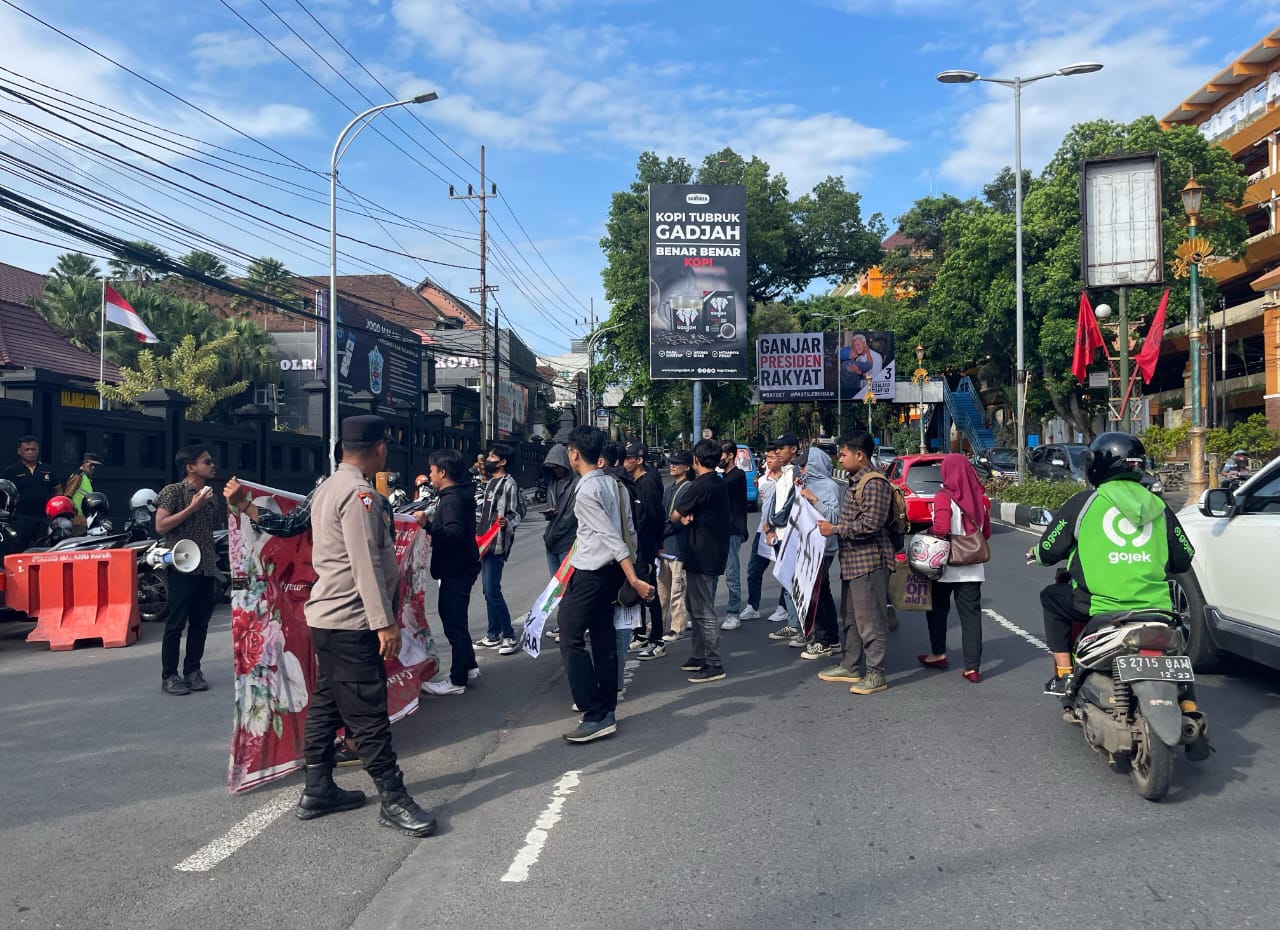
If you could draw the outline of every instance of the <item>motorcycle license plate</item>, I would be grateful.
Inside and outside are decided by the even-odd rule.
[[[1114,661],[1114,667],[1121,682],[1145,680],[1155,680],[1179,682],[1194,682],[1194,674],[1189,656],[1119,656]]]

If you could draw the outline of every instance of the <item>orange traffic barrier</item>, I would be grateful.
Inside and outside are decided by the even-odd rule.
[[[26,642],[47,642],[51,650],[71,650],[79,641],[100,640],[105,647],[129,646],[139,638],[141,627],[137,597],[137,558],[133,549],[30,553],[5,556],[6,606],[32,616],[38,623]]]

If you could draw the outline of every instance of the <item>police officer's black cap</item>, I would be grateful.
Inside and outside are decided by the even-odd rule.
[[[346,418],[341,423],[341,439],[345,442],[375,442],[386,438],[387,423],[382,417],[375,415],[360,415]]]
[[[625,448],[625,458],[644,458],[647,452],[647,448],[643,442],[634,441],[627,444]]]
[[[800,448],[800,440],[796,434],[788,432],[780,435],[774,441],[778,449],[789,446]]]

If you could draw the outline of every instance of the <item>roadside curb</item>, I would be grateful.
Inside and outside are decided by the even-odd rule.
[[[1003,502],[996,500],[992,500],[990,505],[992,515],[1002,522],[1021,527],[1031,527],[1031,509],[1027,504]]]

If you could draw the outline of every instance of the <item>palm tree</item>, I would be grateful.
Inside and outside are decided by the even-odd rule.
[[[71,252],[57,257],[54,267],[50,269],[49,276],[59,278],[83,277],[97,279],[102,275],[94,259],[84,254]]]
[[[227,266],[215,254],[206,251],[194,250],[176,260],[188,271],[200,276],[226,282],[230,278]],[[209,287],[203,280],[183,280],[184,286],[192,291],[201,301],[208,295]]]
[[[268,257],[261,257],[252,261],[249,266],[243,283],[245,288],[262,297],[285,303],[302,305],[294,286],[292,274],[280,260]],[[271,308],[271,304],[264,301],[237,296],[231,301],[232,310],[242,311],[256,307],[265,311]]]
[[[231,336],[221,353],[220,372],[223,381],[227,383],[244,380],[256,383],[277,382],[279,370],[274,352],[274,341],[264,328],[255,321],[244,319],[229,319],[224,322],[217,342],[222,343],[222,337]]]
[[[97,279],[85,276],[59,276],[55,274],[47,282],[43,292],[34,299],[34,305],[44,318],[73,345],[96,354],[98,349],[102,308],[102,283]]]
[[[128,242],[124,251],[118,253],[108,263],[111,270],[113,280],[128,281],[140,285],[152,284],[162,276],[157,269],[170,260],[167,253],[157,245],[141,240]]]

